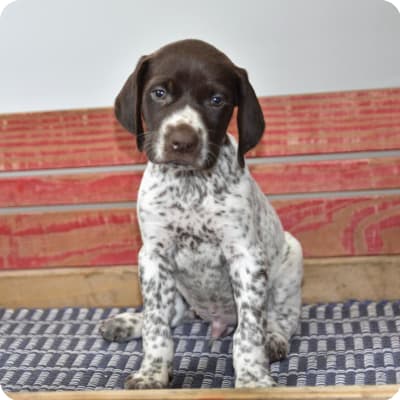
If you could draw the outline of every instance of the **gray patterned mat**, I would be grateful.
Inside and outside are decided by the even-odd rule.
[[[100,320],[127,309],[106,309],[64,308],[60,309],[0,309],[0,385],[7,391],[121,389],[126,376],[139,367],[141,359],[141,340],[122,344],[105,342],[98,334],[98,324]],[[271,365],[272,375],[280,385],[299,386],[310,385],[373,384],[387,384],[400,383],[400,302],[353,302],[303,306],[301,323],[291,343],[290,356],[285,360]],[[226,337],[209,344],[209,324],[198,320],[181,326],[174,330],[176,353],[174,361],[174,374],[171,387],[201,388],[218,387],[233,387],[232,348],[232,337]]]

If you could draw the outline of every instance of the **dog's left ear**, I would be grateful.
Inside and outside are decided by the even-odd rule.
[[[239,134],[238,157],[239,165],[243,168],[245,163],[244,158],[245,153],[257,145],[263,134],[265,126],[263,113],[254,90],[249,81],[246,70],[236,67],[236,73],[239,79],[238,90],[238,99],[237,103],[238,107],[237,122]]]

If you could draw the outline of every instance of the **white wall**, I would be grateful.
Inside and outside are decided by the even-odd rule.
[[[209,41],[227,53],[233,61],[247,69],[258,95],[272,95],[400,86],[400,16],[394,6],[381,0],[134,0],[17,0],[4,11],[0,20],[0,113],[24,111],[112,106],[114,97],[140,55],[151,52],[167,42],[188,37],[195,37]]]

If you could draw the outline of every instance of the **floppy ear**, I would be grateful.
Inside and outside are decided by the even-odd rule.
[[[143,126],[141,116],[142,93],[144,84],[145,74],[148,66],[149,56],[142,56],[139,61],[133,73],[128,78],[115,100],[114,111],[116,117],[122,126],[130,132],[136,134],[137,144],[139,151],[143,151],[144,138],[142,134],[143,132]]]
[[[244,69],[236,67],[239,79],[238,98],[238,105],[237,122],[239,134],[238,157],[239,165],[243,168],[245,163],[244,160],[244,154],[251,149],[258,143],[262,136],[264,131],[265,125],[263,113],[253,88],[248,79],[247,73]]]

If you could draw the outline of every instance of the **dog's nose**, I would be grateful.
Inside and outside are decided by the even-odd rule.
[[[184,124],[172,128],[169,136],[168,137],[168,144],[170,149],[175,152],[180,153],[188,153],[192,152],[197,148],[199,141],[198,136],[196,132],[191,126]]]

